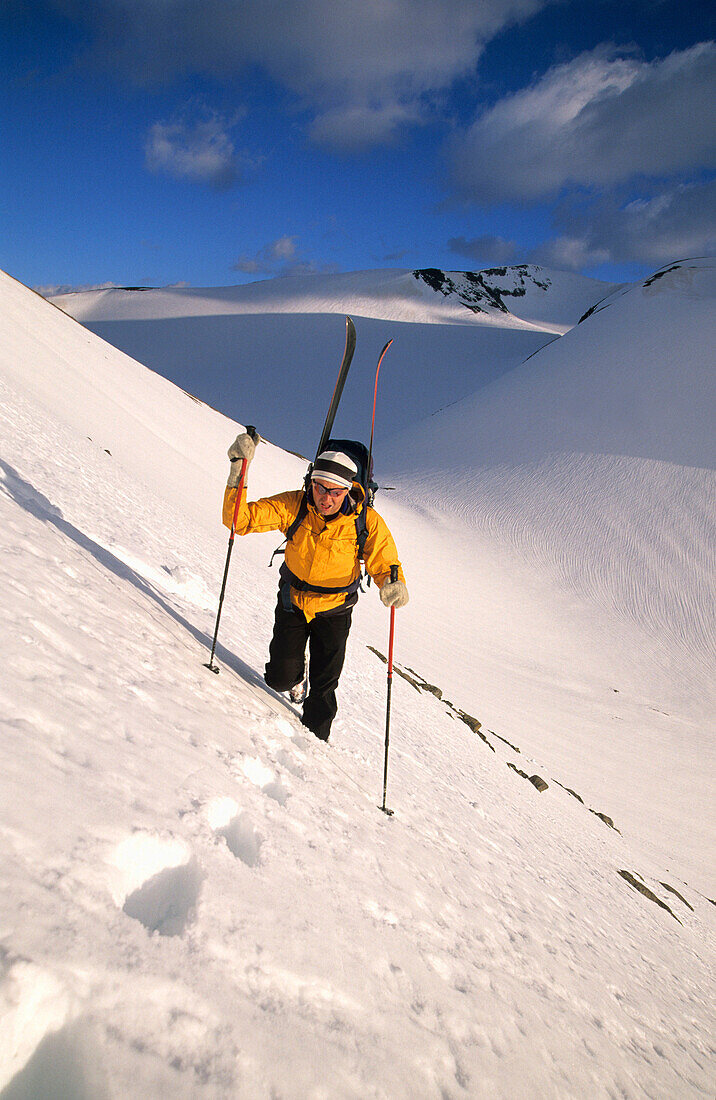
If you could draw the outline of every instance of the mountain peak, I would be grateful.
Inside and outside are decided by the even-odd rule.
[[[454,295],[471,311],[477,313],[495,309],[504,313],[510,312],[503,297],[525,297],[528,287],[547,291],[552,284],[551,279],[538,267],[526,264],[509,267],[493,268],[480,271],[451,272],[447,273],[437,268],[419,269],[413,272],[416,279],[421,280],[432,289],[448,297]]]

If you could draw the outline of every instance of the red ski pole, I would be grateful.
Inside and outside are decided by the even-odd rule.
[[[240,480],[237,490],[225,565],[212,646],[210,661],[204,665],[217,675],[220,671],[219,666],[214,663],[214,658],[218,635],[221,614],[235,535],[238,511],[241,500],[247,466],[247,459],[242,459]],[[255,429],[252,425],[247,425],[247,433],[254,438],[256,434]]]
[[[394,812],[386,807],[390,723],[393,670],[393,655],[395,620],[395,606],[390,609],[390,624],[388,658],[387,687],[386,723],[385,734],[385,754],[383,788],[383,802],[380,809],[390,817]],[[392,565],[390,580],[395,583],[398,579],[398,565]]]
[[[377,400],[378,380],[382,363],[386,353],[392,344],[394,340],[391,338],[384,346],[379,357],[375,377],[374,395],[372,421],[369,450],[367,476],[369,482],[372,476],[372,460],[373,444],[375,421]]]

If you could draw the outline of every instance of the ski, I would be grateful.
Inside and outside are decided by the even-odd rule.
[[[346,339],[345,348],[334,390],[317,450],[316,457],[323,451],[330,436],[340,400],[356,346],[356,332],[354,324],[351,318],[346,315]]]
[[[380,354],[377,365],[375,377],[374,395],[372,417],[370,441],[368,456],[368,474],[369,480],[372,476],[372,458],[374,434],[378,384],[378,380],[383,360],[393,341],[392,337],[384,346]]]

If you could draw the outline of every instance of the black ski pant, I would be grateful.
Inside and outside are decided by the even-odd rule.
[[[305,672],[305,653],[307,643],[309,648],[309,690],[303,705],[302,723],[322,740],[328,740],[331,724],[337,712],[336,690],[344,663],[346,646],[351,624],[352,607],[316,616],[308,623],[302,612],[295,607],[291,612],[284,609],[280,595],[275,615],[273,636],[269,648],[269,660],[265,668],[265,682],[277,691],[287,691],[302,680]]]

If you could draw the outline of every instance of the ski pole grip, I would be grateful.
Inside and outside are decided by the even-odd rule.
[[[247,433],[256,445],[261,440],[256,430],[255,426],[251,425],[246,425],[246,435]],[[241,461],[245,461],[240,457],[242,456],[238,456],[230,459],[231,463]]]
[[[395,564],[390,566],[390,579],[391,583],[397,582],[399,578],[398,575],[398,570],[399,568],[397,564]]]

